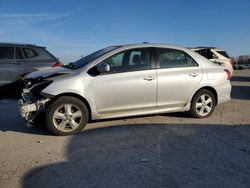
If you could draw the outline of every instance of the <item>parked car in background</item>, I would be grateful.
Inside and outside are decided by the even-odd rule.
[[[47,51],[45,47],[29,44],[7,43],[0,43],[0,87],[10,84],[20,79],[25,75],[34,71],[48,69],[46,68],[60,66],[62,65],[57,58]]]
[[[73,63],[57,68],[44,71],[38,71],[25,76],[24,81],[26,86],[22,94],[22,98],[19,102],[20,112],[30,125],[34,124],[35,119],[39,117],[39,113],[45,112],[45,121],[48,129],[57,135],[66,135],[73,134],[81,130],[85,127],[86,123],[92,120],[161,113],[172,112],[180,112],[189,111],[192,117],[201,118],[205,118],[210,116],[213,112],[216,105],[230,100],[231,85],[230,82],[230,72],[223,66],[215,64],[198,54],[188,49],[170,45],[156,44],[135,44],[131,45],[112,46],[102,49],[87,56]]]
[[[233,67],[235,70],[239,70],[248,69],[249,65],[247,64],[241,64],[235,63]]]
[[[192,50],[198,53],[206,58],[212,62],[218,63],[222,63],[225,64],[226,68],[229,70],[231,75],[233,74],[233,67],[235,63],[230,57],[227,53],[227,52],[223,50],[216,47],[195,47],[197,48],[192,48]]]
[[[34,45],[29,44],[9,43],[0,43],[0,98],[19,98],[21,91],[20,79],[27,74],[38,70],[42,70],[47,69],[51,67],[56,67],[62,65],[57,58],[47,51],[45,47]]]

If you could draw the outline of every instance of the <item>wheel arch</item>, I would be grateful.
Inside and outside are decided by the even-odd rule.
[[[209,86],[206,86],[199,88],[193,95],[191,99],[191,101],[192,101],[194,97],[200,90],[205,89],[213,93],[214,96],[216,101],[214,102],[216,102],[215,105],[219,104],[218,103],[218,96],[217,91],[213,88],[215,87]]]
[[[62,93],[53,97],[49,102],[50,103],[61,97],[66,96],[74,97],[80,100],[85,104],[87,108],[89,113],[88,112],[89,118],[88,116],[88,121],[91,121],[92,117],[91,113],[92,111],[88,101],[82,96],[78,94],[74,93],[67,92],[69,93]]]

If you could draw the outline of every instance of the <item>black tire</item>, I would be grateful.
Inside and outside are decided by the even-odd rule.
[[[48,105],[48,106],[45,112],[45,121],[48,129],[54,134],[60,136],[71,135],[80,132],[86,125],[88,121],[89,113],[87,108],[85,104],[80,100],[74,97],[67,96],[63,96],[61,97],[60,97]],[[63,105],[71,105],[77,109],[77,111],[80,111],[82,116],[77,127],[71,131],[69,127],[70,123],[67,124],[64,130],[59,129],[57,125],[57,121],[61,122],[63,121],[65,122],[70,120],[54,120],[56,119],[53,117],[56,110],[60,109],[60,107],[64,108]],[[69,130],[66,130],[67,126]],[[64,116],[66,113],[67,112],[64,112]]]
[[[192,117],[197,118],[206,118],[210,116],[213,112],[216,104],[216,100],[214,95],[211,91],[204,89],[202,89],[198,91],[194,96],[191,103],[191,107],[189,112]],[[211,110],[207,113],[203,115],[200,115],[202,114],[197,111],[199,111],[196,107],[196,104],[199,103],[199,104],[203,102],[199,101],[202,95],[203,97],[204,95],[208,98],[209,96],[211,99],[211,105],[210,103],[208,107],[211,107]],[[205,108],[204,105],[203,108]],[[202,108],[201,106],[200,108]],[[203,110],[199,110],[201,111]]]

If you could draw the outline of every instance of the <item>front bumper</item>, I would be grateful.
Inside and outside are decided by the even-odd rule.
[[[48,102],[51,99],[43,99],[39,100],[34,103],[27,102],[23,102],[25,101],[21,99],[18,101],[19,111],[20,115],[24,118],[25,118],[28,124],[26,125],[31,126],[34,124],[34,120],[38,115],[40,112],[45,110],[45,107]]]
[[[18,102],[19,109],[20,115],[24,118],[26,117],[28,113],[32,112],[37,111],[38,107],[37,107],[36,103],[28,104],[24,103],[24,102],[21,98]]]

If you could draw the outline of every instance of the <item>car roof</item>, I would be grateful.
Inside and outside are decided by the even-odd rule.
[[[205,48],[214,49],[218,47],[214,47],[204,46],[200,46],[198,47],[194,47],[197,48]]]
[[[175,45],[168,44],[156,43],[152,43],[145,42],[141,43],[129,44],[119,45],[115,45],[111,47],[124,48],[133,48],[148,47],[155,47],[162,48],[160,47],[165,48],[170,48],[180,50],[186,50],[187,48],[182,47]]]
[[[0,42],[0,46],[15,46],[30,47],[44,48],[46,47],[36,45],[36,44],[21,43],[9,42]]]

